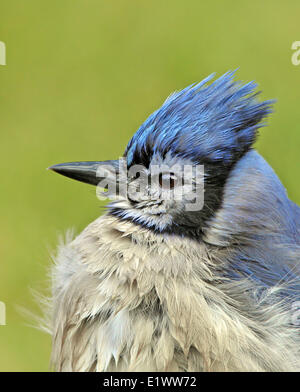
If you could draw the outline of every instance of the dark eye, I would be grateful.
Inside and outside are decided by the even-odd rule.
[[[131,177],[131,180],[134,181],[140,178],[140,176],[141,176],[139,171],[138,171],[133,175],[135,176]]]
[[[160,173],[159,176],[159,183],[161,188],[164,189],[172,189],[177,185],[178,181],[178,180],[177,176],[173,173]]]

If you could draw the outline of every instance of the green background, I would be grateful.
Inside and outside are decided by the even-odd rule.
[[[276,111],[271,118],[267,128],[262,129],[257,148],[277,172],[287,189],[292,200],[300,204],[299,159],[300,133],[299,125],[300,67],[291,64],[292,43],[300,39],[299,23],[300,1],[238,1],[126,0],[0,0],[0,41],[5,42],[7,49],[7,66],[0,66],[0,143],[1,183],[0,202],[1,214],[0,237],[0,301],[5,302],[7,309],[7,326],[0,326],[0,371],[43,371],[48,369],[51,342],[49,336],[29,326],[32,321],[21,314],[17,307],[23,307],[34,313],[38,311],[29,288],[44,292],[48,285],[47,270],[51,263],[50,254],[57,242],[58,235],[70,227],[75,227],[77,232],[103,212],[103,205],[96,197],[93,187],[71,181],[45,170],[51,164],[76,160],[101,160],[117,158],[122,154],[129,138],[149,114],[158,107],[171,92],[203,78],[214,71],[219,75],[230,69],[238,68],[237,77],[243,81],[256,80],[263,91],[263,98],[277,98]]]

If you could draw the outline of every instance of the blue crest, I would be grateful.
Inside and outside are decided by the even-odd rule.
[[[241,157],[254,143],[258,128],[265,125],[260,121],[272,111],[271,106],[274,101],[270,100],[262,102],[257,101],[256,83],[252,82],[245,84],[233,80],[234,72],[228,72],[210,84],[206,84],[214,77],[214,73],[197,84],[193,84],[178,92],[173,93],[158,110],[153,113],[141,126],[130,141],[125,152],[128,165],[139,163],[148,165],[153,154],[159,154],[164,157],[168,151],[173,155],[191,159],[197,163],[214,162],[222,162],[226,164],[231,164]]]

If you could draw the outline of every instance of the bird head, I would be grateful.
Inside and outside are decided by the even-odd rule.
[[[256,83],[252,82],[245,84],[233,80],[234,72],[228,72],[210,84],[211,75],[199,83],[191,85],[180,91],[172,94],[141,126],[130,140],[122,158],[112,161],[94,162],[77,162],[58,164],[49,168],[54,171],[71,178],[107,189],[106,195],[114,200],[108,205],[109,213],[158,232],[167,232],[199,236],[208,221],[222,205],[223,190],[226,182],[234,166],[251,148],[256,138],[258,128],[263,125],[261,121],[271,112],[272,101],[257,101]]]

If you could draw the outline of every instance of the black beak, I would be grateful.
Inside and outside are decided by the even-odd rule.
[[[98,185],[99,182],[105,179],[109,180],[117,180],[113,174],[119,173],[119,160],[110,160],[106,161],[73,162],[65,163],[54,165],[48,168],[48,169],[56,172],[64,176],[86,183],[93,185]],[[104,175],[104,171],[108,174]]]

